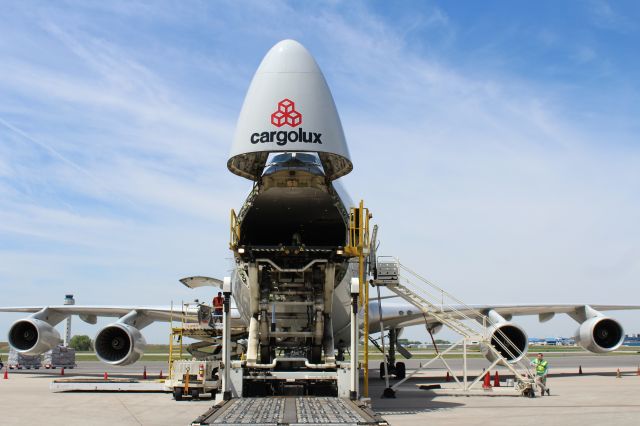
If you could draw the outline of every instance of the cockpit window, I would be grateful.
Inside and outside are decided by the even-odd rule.
[[[288,169],[305,169],[313,174],[324,175],[324,171],[321,162],[317,153],[286,152],[286,153],[270,154],[263,173],[264,176],[271,174],[279,170]]]
[[[316,153],[305,153],[295,152],[291,153],[287,152],[288,153],[283,153],[273,154],[268,158],[267,162],[267,166],[274,164],[280,164],[290,162],[300,162],[304,163],[309,164],[321,165],[319,157]]]

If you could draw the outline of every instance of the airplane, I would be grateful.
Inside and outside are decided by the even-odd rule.
[[[294,40],[284,40],[272,47],[262,61],[252,80],[240,113],[227,167],[232,173],[253,181],[253,187],[237,215],[232,213],[231,242],[235,264],[231,279],[235,308],[232,319],[233,339],[244,341],[246,368],[262,371],[275,368],[328,368],[343,359],[350,344],[351,278],[358,276],[358,266],[344,249],[347,244],[351,200],[338,180],[353,170],[353,166],[336,106],[326,81],[316,61],[304,46]],[[98,316],[119,318],[97,332],[94,342],[96,355],[101,361],[113,365],[129,365],[141,359],[146,343],[141,331],[154,321],[169,321],[175,314],[170,307],[51,305],[0,308],[0,312],[23,312],[31,315],[14,323],[8,331],[8,343],[19,353],[30,355],[40,354],[57,346],[61,338],[54,327],[72,314],[90,324],[95,324]],[[590,352],[601,353],[613,351],[623,343],[624,331],[619,322],[604,315],[600,311],[636,309],[640,306],[565,304],[535,305],[493,305],[454,306],[449,313],[460,318],[472,311],[485,313],[496,321],[492,333],[505,333],[514,343],[521,354],[529,347],[526,332],[511,319],[520,315],[538,315],[545,322],[558,313],[566,313],[580,323],[575,341]],[[390,339],[389,372],[401,380],[405,375],[404,363],[395,361],[395,350],[407,357],[411,355],[397,342],[403,328],[423,323],[432,334],[443,327],[433,313],[405,301],[391,300],[380,305],[375,300],[370,302],[370,330],[379,330],[381,320]],[[186,286],[220,286],[220,280],[194,277],[182,280]],[[190,322],[198,322],[198,306],[180,309]]]

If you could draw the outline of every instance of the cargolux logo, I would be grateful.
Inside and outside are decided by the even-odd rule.
[[[293,143],[313,143],[322,144],[322,133],[306,131],[301,126],[296,130],[287,131],[283,130],[277,131],[267,131],[252,133],[250,139],[251,144],[266,143],[275,143],[280,146],[282,146]],[[271,114],[271,124],[279,128],[286,125],[294,128],[302,124],[302,114],[295,110],[295,103],[291,100],[286,98],[277,103],[277,111]]]
[[[301,114],[295,110],[295,103],[289,99],[284,99],[278,103],[278,110],[271,114],[271,123],[277,127],[281,127],[286,124],[292,127],[296,127],[302,123],[302,114]]]

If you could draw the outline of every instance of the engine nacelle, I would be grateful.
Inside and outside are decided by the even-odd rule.
[[[621,346],[624,338],[624,330],[620,323],[610,318],[603,316],[595,316],[583,322],[577,330],[575,338],[577,344],[589,351],[596,353],[605,353],[615,350]]]
[[[491,345],[510,363],[514,363],[519,361],[526,353],[528,349],[528,337],[525,331],[519,326],[513,323],[504,321],[496,324],[489,328],[488,332],[491,337]],[[492,362],[496,360],[495,353],[485,344],[480,344],[481,351],[486,358]]]
[[[27,318],[16,321],[11,327],[8,334],[8,342],[16,351],[24,355],[39,355],[57,346],[61,341],[59,333],[53,326],[46,322],[35,318]]]
[[[94,344],[96,354],[99,359],[104,362],[113,365],[128,365],[136,362],[143,355],[146,345],[146,341],[138,329],[129,325],[117,322],[109,325],[103,328],[96,336]]]

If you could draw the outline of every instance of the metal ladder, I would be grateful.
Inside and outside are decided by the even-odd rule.
[[[465,304],[444,290],[399,262],[396,258],[382,256],[375,259],[376,277],[373,281],[373,285],[385,287],[408,302],[439,323],[451,329],[463,338],[444,351],[439,354],[390,388],[394,391],[401,384],[439,358],[456,381],[466,392],[482,379],[486,373],[477,376],[470,385],[467,381],[466,354],[466,345],[471,342],[482,344],[490,351],[494,359],[487,371],[499,364],[504,366],[512,372],[522,391],[535,387],[535,374],[530,367],[530,361],[500,329],[493,330],[501,339],[492,339],[490,329],[498,324],[487,315]],[[463,384],[459,380],[445,359],[444,355],[462,345],[463,347]],[[501,350],[512,359],[520,359],[512,364],[502,355]]]

